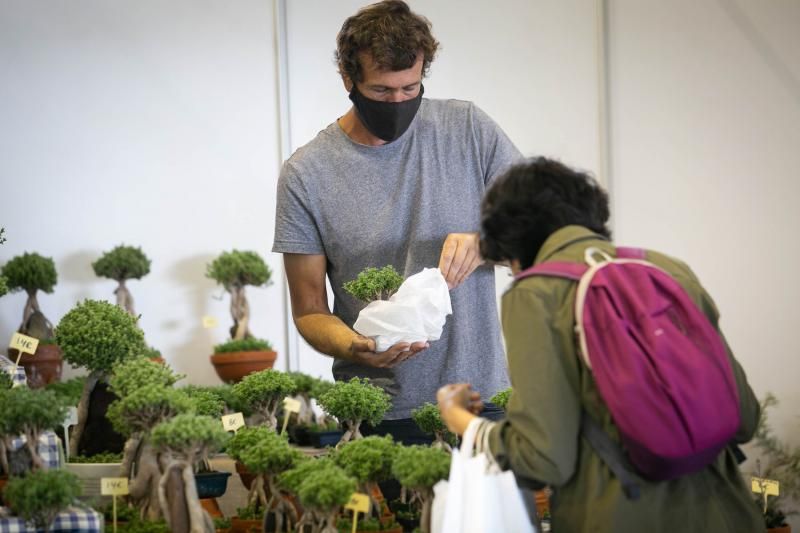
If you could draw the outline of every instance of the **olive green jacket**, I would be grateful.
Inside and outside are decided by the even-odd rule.
[[[625,498],[620,484],[580,432],[581,410],[585,409],[615,441],[619,442],[618,432],[599,394],[593,377],[576,352],[574,332],[574,303],[576,283],[568,279],[534,276],[515,282],[502,298],[502,319],[513,391],[507,406],[507,418],[493,427],[489,446],[501,466],[513,470],[517,476],[547,484],[552,488],[551,509],[553,531],[560,533],[590,532],[595,533],[687,533],[764,532],[764,522],[743,480],[732,452],[727,449],[702,471],[667,482],[640,481],[641,496],[636,502]],[[604,238],[583,227],[567,226],[550,235],[536,257],[535,264],[546,261],[582,262],[586,247],[594,246],[614,257],[615,247]],[[712,300],[687,265],[661,254],[647,251],[646,259],[670,273],[684,288],[717,327],[718,313]],[[742,443],[752,439],[759,417],[759,406],[741,367],[728,349],[740,396],[741,424],[734,441]]]

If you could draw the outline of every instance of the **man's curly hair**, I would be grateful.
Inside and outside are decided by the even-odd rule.
[[[422,53],[423,61],[422,74],[425,78],[439,46],[431,32],[431,23],[425,18],[412,12],[407,4],[401,0],[385,0],[363,8],[345,21],[337,37],[337,48],[335,55],[340,75],[348,78],[354,83],[363,81],[363,71],[358,56],[363,53],[370,54],[376,65],[382,70],[397,71],[409,69],[416,63],[418,56]]]

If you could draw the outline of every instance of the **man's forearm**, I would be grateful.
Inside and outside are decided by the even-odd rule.
[[[316,350],[327,355],[337,358],[352,360],[351,347],[353,340],[359,336],[335,315],[321,313],[314,313],[295,318],[296,327],[305,340]]]

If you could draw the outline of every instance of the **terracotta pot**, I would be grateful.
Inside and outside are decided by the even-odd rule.
[[[261,533],[263,530],[263,520],[246,520],[233,517],[231,520],[231,527],[230,529],[231,533]]]
[[[549,497],[548,490],[546,489],[544,490],[534,491],[536,507],[538,516],[544,516],[544,512],[549,511]]]
[[[210,358],[218,375],[224,382],[233,384],[239,382],[245,376],[251,373],[267,369],[272,368],[277,356],[276,351],[248,351],[244,352],[215,353]]]
[[[54,344],[41,344],[40,342],[34,355],[23,353],[19,363],[25,369],[28,387],[36,389],[41,388],[48,384],[60,381],[63,363],[62,354],[60,347]],[[8,349],[8,358],[15,362],[18,355],[18,351],[14,349]]]
[[[200,498],[199,500],[202,507],[212,518],[219,518],[224,516],[221,510],[216,498]]]

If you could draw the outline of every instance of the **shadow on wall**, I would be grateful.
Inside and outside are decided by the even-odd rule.
[[[98,251],[78,251],[66,256],[58,265],[59,282],[71,282],[77,289],[72,296],[72,306],[86,299],[97,297],[92,289],[101,278],[96,277],[92,267],[92,262],[96,261],[102,254]],[[112,302],[116,301],[113,293],[115,286],[109,279],[107,294],[104,287],[102,299]]]
[[[186,316],[192,317],[190,322],[182,326],[171,320],[161,324],[167,329],[180,329],[185,342],[171,347],[166,357],[172,367],[179,373],[191,374],[190,370],[198,365],[207,365],[211,375],[213,371],[209,358],[212,354],[213,348],[221,334],[218,330],[225,326],[225,317],[219,316],[218,303],[214,298],[222,292],[214,281],[205,277],[206,267],[216,256],[209,254],[202,254],[184,259],[176,263],[169,273],[170,279],[182,288],[187,307]],[[219,323],[215,329],[204,328],[203,321],[204,316],[214,316]]]

